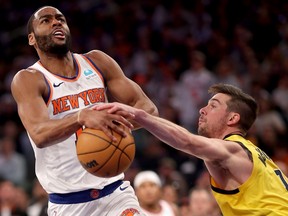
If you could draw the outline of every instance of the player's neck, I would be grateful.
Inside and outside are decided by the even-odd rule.
[[[45,55],[40,56],[40,63],[50,72],[54,74],[55,74],[67,77],[72,77],[76,74],[74,62],[72,56],[70,52],[68,52],[67,55],[63,56]]]
[[[143,205],[142,208],[143,208],[147,211],[151,213],[160,213],[162,210],[162,208],[160,204],[158,203],[154,203],[156,204],[147,205]]]
[[[229,136],[234,135],[239,135],[243,137],[246,135],[239,129],[235,129],[233,130],[229,130],[225,132],[227,133],[224,133],[221,137],[221,139],[224,139]]]

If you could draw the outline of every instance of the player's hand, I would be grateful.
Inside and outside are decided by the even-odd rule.
[[[116,141],[116,137],[113,136],[110,129],[111,129],[123,136],[126,137],[127,135],[124,129],[118,126],[119,124],[117,123],[121,123],[129,128],[133,128],[133,126],[127,119],[120,115],[115,113],[110,113],[106,110],[86,109],[81,111],[79,118],[79,122],[86,127],[95,129],[99,129],[103,131],[106,135],[114,141]]]
[[[92,108],[99,111],[103,110],[107,110],[107,112],[113,114],[113,113],[116,114],[120,115],[128,119],[133,119],[137,110],[136,108],[120,103],[116,102],[112,102],[114,103],[105,103],[96,105]]]

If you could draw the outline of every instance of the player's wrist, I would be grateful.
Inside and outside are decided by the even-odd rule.
[[[83,120],[81,120],[81,114],[83,110],[82,109],[78,111],[77,114],[77,119],[78,125],[79,123],[82,127],[83,123]]]
[[[145,119],[147,117],[148,113],[143,110],[139,109],[137,110],[133,113],[134,115],[134,116],[133,118],[135,122],[140,122],[144,120],[142,119]]]

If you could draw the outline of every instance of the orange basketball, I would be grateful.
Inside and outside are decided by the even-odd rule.
[[[134,138],[130,131],[125,126],[125,130],[128,135],[124,137],[112,130],[111,131],[113,135],[117,138],[117,142],[113,142],[110,138],[106,136],[104,132],[100,130],[85,128],[79,136],[76,145],[77,156],[82,166],[90,173],[98,177],[112,177],[117,175],[127,170],[131,164],[135,156],[135,152],[136,148],[135,145]],[[119,125],[119,127],[124,127],[123,125]]]

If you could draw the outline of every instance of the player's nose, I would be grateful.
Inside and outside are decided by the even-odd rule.
[[[199,111],[200,116],[201,115],[205,114],[205,107],[202,107]]]
[[[56,18],[53,18],[52,20],[52,24],[53,26],[62,25],[61,21]]]

